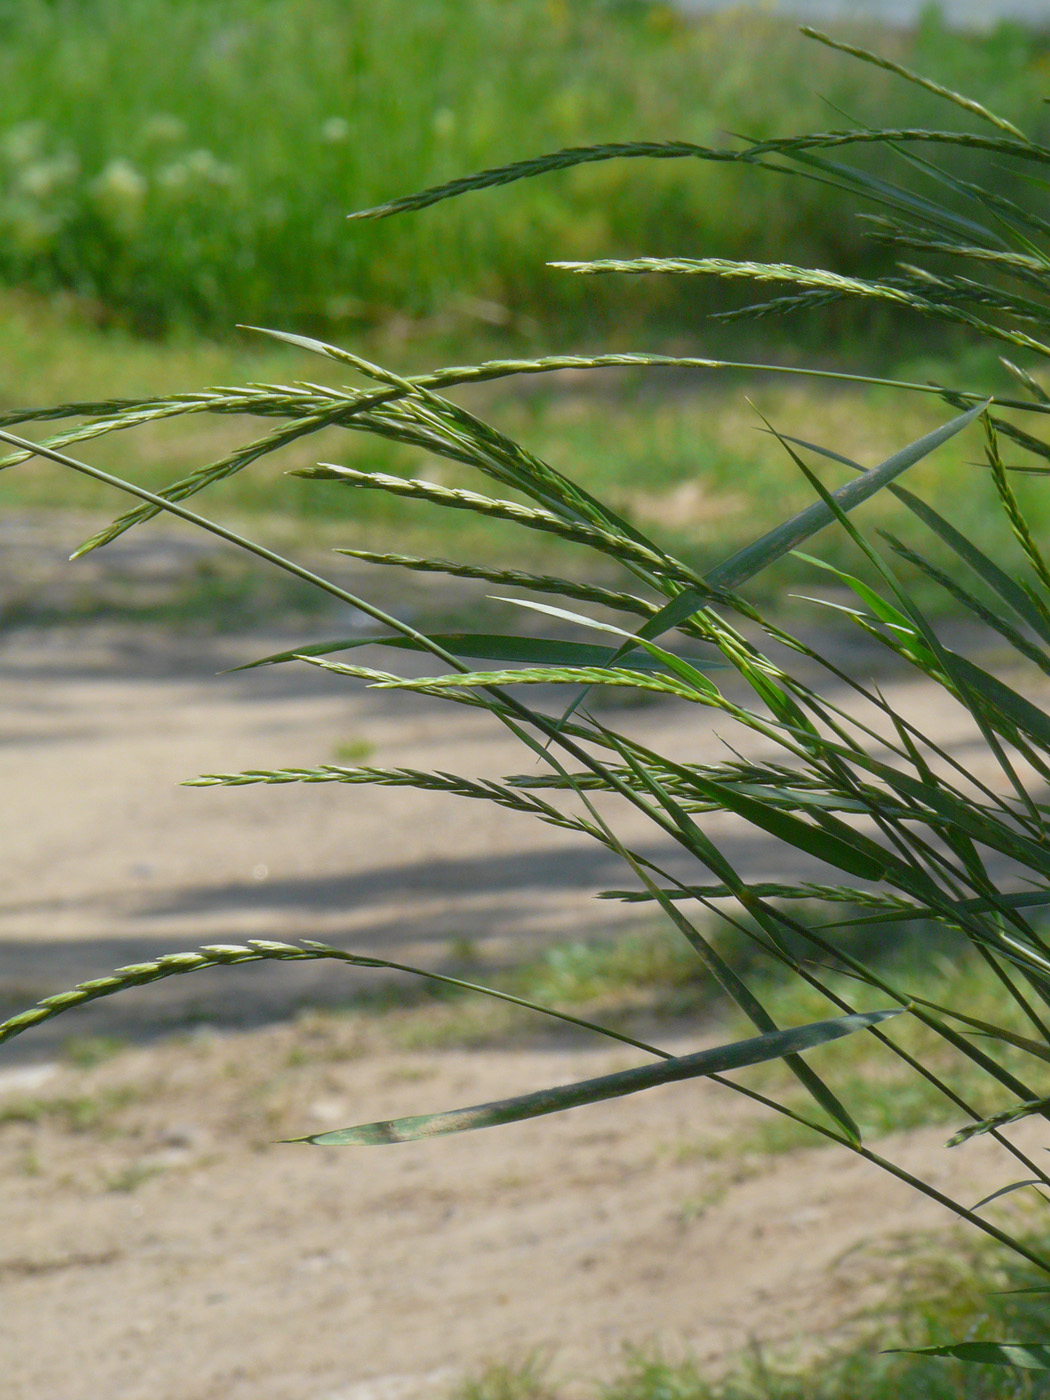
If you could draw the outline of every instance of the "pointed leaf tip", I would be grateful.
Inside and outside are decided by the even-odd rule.
[[[1050,1370],[1050,1344],[1039,1342],[1032,1343],[1012,1342],[997,1343],[989,1342],[970,1342],[951,1345],[920,1348],[900,1348],[888,1349],[888,1354],[893,1352],[908,1354],[950,1358],[972,1364],[995,1365],[1037,1370]]]

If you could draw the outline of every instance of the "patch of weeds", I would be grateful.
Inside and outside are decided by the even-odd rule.
[[[341,1019],[328,1012],[312,1009],[300,1014],[296,1019],[294,1041],[285,1054],[284,1065],[287,1070],[296,1070],[320,1063],[337,1063],[359,1058],[365,1051],[363,1040],[355,1027],[347,1027]]]
[[[62,1058],[67,1064],[80,1069],[90,1069],[114,1057],[127,1048],[128,1044],[126,1038],[110,1035],[76,1037],[68,1039],[62,1047]]]
[[[600,1007],[606,1024],[618,1026],[642,1011],[674,1016],[697,1010],[709,998],[700,963],[691,949],[671,932],[655,927],[627,933],[618,939],[557,943],[530,960],[496,972],[486,967],[486,981],[490,986],[526,999],[560,1008]],[[418,1050],[491,1043],[549,1032],[555,1024],[523,1008],[439,984],[390,982],[347,1004],[345,1010],[391,1016],[387,1028],[399,1048]],[[448,955],[458,974],[468,979],[476,972],[478,949],[471,939],[450,939]]]
[[[769,1158],[796,1150],[822,1146],[823,1138],[791,1120],[777,1116],[759,1120],[727,1136],[683,1139],[660,1146],[658,1156],[668,1155],[676,1165],[703,1163],[706,1169],[703,1179],[712,1183],[700,1197],[689,1197],[683,1207],[700,1205],[703,1211],[720,1201],[730,1187],[750,1179],[764,1170]]]
[[[727,1140],[719,1147],[718,1156],[723,1157],[752,1157],[759,1156],[766,1158],[798,1150],[823,1146],[825,1141],[811,1130],[790,1119],[776,1115],[760,1119],[749,1129]]]
[[[695,954],[683,940],[665,929],[655,928],[629,933],[617,939],[557,944],[544,951],[539,958],[518,968],[500,986],[519,995],[555,1004],[577,1004],[600,1000],[619,993],[640,994],[687,990],[692,996],[702,985],[702,968]]]
[[[10,1123],[38,1124],[56,1111],[57,1102],[28,1097],[12,1099],[0,1106],[0,1126]]]
[[[511,1171],[502,1174],[495,1178],[492,1183],[494,1189],[501,1192],[510,1192],[519,1191],[532,1185],[532,1178],[517,1172]]]
[[[448,957],[450,961],[458,964],[475,965],[481,960],[476,940],[466,936],[460,935],[449,938],[448,947]]]
[[[417,1066],[398,1066],[389,1071],[384,1077],[384,1083],[388,1084],[424,1082],[434,1077],[437,1071],[433,1068]]]
[[[537,1017],[524,1009],[489,999],[468,1003],[461,1001],[455,1006],[435,1006],[404,1013],[390,1028],[393,1041],[401,1049],[416,1051],[486,1045],[508,1041],[534,1030]]]
[[[334,1034],[326,1035],[312,1026],[310,1031],[302,1033],[285,1052],[281,1060],[277,1061],[285,1075],[325,1063],[340,1059]]]
[[[108,1192],[130,1194],[154,1177],[163,1173],[165,1167],[158,1163],[136,1162],[128,1165],[106,1179],[105,1188]]]
[[[850,1350],[830,1353],[806,1364],[771,1357],[756,1346],[727,1375],[715,1378],[693,1357],[670,1360],[655,1351],[629,1351],[622,1374],[596,1391],[595,1400],[1043,1400],[1050,1395],[1050,1378],[1038,1373],[1010,1373],[997,1368],[974,1367],[935,1358],[888,1354],[870,1336]],[[1005,1336],[1001,1309],[992,1314],[983,1300],[974,1297],[973,1279],[961,1298],[936,1300],[897,1319],[890,1339],[898,1345],[937,1345],[960,1334],[951,1330],[965,1320],[968,1337]]]
[[[671,1363],[659,1355],[632,1350],[628,1355],[624,1373],[601,1391],[602,1400],[672,1400],[713,1400],[714,1392],[705,1381],[697,1364],[690,1359]]]
[[[548,1380],[546,1360],[535,1352],[519,1363],[489,1363],[478,1375],[464,1379],[449,1393],[448,1400],[556,1400],[556,1392]]]
[[[682,1229],[686,1229],[696,1221],[704,1217],[709,1210],[721,1203],[725,1196],[730,1184],[727,1180],[698,1195],[690,1195],[683,1199],[678,1210],[678,1220]]]
[[[613,1379],[570,1392],[597,1400],[1046,1400],[1050,1395],[1050,1374],[974,1366],[887,1350],[891,1347],[937,1346],[965,1335],[970,1341],[1043,1334],[1046,1296],[990,1292],[1036,1283],[1033,1271],[990,1269],[991,1249],[983,1247],[954,1249],[950,1254],[929,1241],[917,1249],[913,1241],[906,1251],[895,1250],[890,1301],[853,1318],[861,1333],[846,1347],[830,1348],[807,1336],[774,1353],[754,1345],[718,1374],[688,1353],[673,1357],[652,1346],[626,1347],[622,1366]],[[550,1375],[542,1361],[532,1357],[525,1365],[490,1365],[446,1394],[448,1400],[558,1400],[570,1391]],[[694,1205],[692,1219],[703,1212]]]
[[[104,1089],[97,1094],[51,1098],[36,1097],[14,1098],[0,1105],[0,1127],[13,1123],[34,1125],[51,1124],[65,1131],[76,1133],[105,1133],[113,1130],[113,1116],[139,1098],[138,1092],[129,1086]]]
[[[240,560],[207,555],[155,576],[131,564],[109,563],[100,576],[88,577],[73,589],[65,580],[60,588],[41,587],[6,599],[0,608],[0,623],[3,627],[67,625],[71,623],[117,622],[219,633],[253,625],[261,616],[311,621],[328,605],[295,581],[268,574]]]

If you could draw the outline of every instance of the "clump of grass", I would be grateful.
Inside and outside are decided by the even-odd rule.
[[[125,1166],[107,1178],[105,1184],[105,1189],[110,1192],[120,1194],[132,1194],[154,1177],[163,1173],[166,1168],[159,1163],[135,1162]]]
[[[543,1358],[534,1352],[518,1363],[492,1362],[475,1375],[464,1378],[449,1392],[448,1400],[556,1400],[556,1391],[550,1384]]]
[[[626,992],[643,993],[659,990],[694,989],[701,980],[695,958],[685,944],[669,936],[666,928],[658,927],[629,932],[614,940],[579,941],[556,944],[512,975],[507,984],[534,1000],[573,1003],[596,1002],[608,996]]]
[[[988,1287],[1020,1289],[1032,1284],[1033,1274],[996,1271],[985,1256],[958,1246],[953,1257],[913,1242],[886,1258],[893,1276],[887,1300],[851,1322],[854,1340],[845,1346],[828,1346],[813,1337],[769,1349],[757,1342],[726,1366],[711,1367],[686,1353],[672,1354],[653,1345],[627,1346],[618,1372],[602,1383],[560,1376],[555,1365],[529,1360],[488,1367],[449,1390],[447,1400],[559,1400],[570,1395],[588,1400],[1041,1400],[1050,1394],[1050,1380],[1036,1372],[997,1377],[963,1364],[872,1349],[874,1333],[883,1346],[916,1347],[938,1344],[963,1332],[975,1340],[1008,1330],[1024,1334],[1040,1326],[1043,1305],[1037,1294],[989,1294]]]
[[[848,1346],[818,1352],[810,1340],[801,1357],[772,1353],[757,1344],[720,1376],[688,1356],[672,1359],[652,1348],[628,1349],[621,1374],[594,1389],[595,1400],[1040,1400],[1050,1394],[1050,1380],[1038,1373],[992,1374],[961,1363],[872,1349],[872,1334],[876,1331],[882,1347],[915,1348],[940,1345],[963,1333],[976,1342],[1003,1332],[1030,1333],[1042,1325],[1043,1306],[1037,1296],[994,1297],[987,1292],[989,1271],[1000,1286],[1016,1288],[1030,1285],[1032,1275],[1006,1275],[989,1270],[989,1261],[961,1250],[954,1259],[933,1256],[911,1245],[899,1261],[898,1282],[889,1300],[857,1323],[863,1339]]]
[[[64,1042],[62,1049],[62,1056],[66,1063],[78,1069],[90,1069],[109,1060],[122,1053],[129,1044],[124,1038],[110,1035],[72,1037]]]
[[[113,1130],[120,1111],[135,1101],[138,1096],[134,1088],[127,1086],[114,1086],[91,1094],[51,1097],[12,1097],[0,1103],[0,1127],[10,1124],[53,1124],[66,1132],[91,1133],[106,1135]]]
[[[614,143],[540,157],[419,192],[365,212],[373,217],[415,211],[464,193],[626,156],[702,160],[811,176],[879,205],[882,234],[911,259],[889,277],[865,278],[785,263],[661,257],[566,262],[571,272],[716,279],[793,288],[749,308],[756,317],[851,302],[885,304],[1009,349],[1004,365],[1019,389],[879,381],[882,388],[948,405],[948,419],[867,469],[845,453],[767,424],[773,441],[808,484],[813,502],[702,570],[543,458],[460,405],[447,391],[504,377],[621,368],[727,369],[699,357],[623,354],[500,361],[409,376],[379,367],[346,348],[286,333],[270,333],[353,375],[351,387],[260,385],[145,401],[67,405],[5,420],[81,416],[83,425],[36,446],[0,428],[21,456],[40,455],[137,498],[140,504],[81,546],[84,555],[166,510],[373,620],[376,632],[305,642],[254,663],[314,665],[343,681],[475,708],[509,731],[542,767],[496,779],[382,766],[259,769],[202,775],[199,785],[326,783],[412,787],[499,806],[596,843],[623,861],[633,888],[609,893],[655,906],[684,939],[711,987],[749,1023],[748,1037],[681,1056],[612,1025],[540,1001],[638,979],[652,952],[579,953],[533,970],[526,994],[316,944],[259,940],[163,956],[81,985],[0,1024],[0,1041],[87,1001],[172,975],[259,960],[328,960],[417,976],[606,1036],[648,1057],[639,1067],[488,1104],[311,1134],[305,1141],[324,1146],[381,1145],[513,1122],[704,1074],[903,1180],[1047,1275],[1050,1259],[1015,1227],[951,1197],[864,1141],[869,1107],[847,1051],[820,1048],[851,1035],[864,1067],[890,1065],[888,1084],[913,1076],[919,1117],[927,1094],[945,1102],[958,1127],[951,1144],[990,1134],[1009,1169],[1027,1174],[1005,1188],[1050,1187],[1050,1169],[1003,1130],[1022,1117],[1050,1117],[1039,1083],[1050,1054],[1050,947],[1038,911],[1050,904],[1045,783],[1050,780],[1050,721],[1032,697],[1050,676],[1050,567],[1012,480],[1050,474],[1050,444],[1042,434],[1050,394],[1027,365],[1050,357],[1050,223],[942,159],[979,151],[1042,181],[1050,150],[1003,115],[849,45],[848,51],[963,110],[981,129],[857,128],[748,142],[737,149]],[[472,488],[322,462],[296,475],[325,489],[460,512],[602,558],[630,578],[629,589],[593,584],[568,571],[524,576],[503,553],[483,567],[386,553],[368,562],[482,581],[534,622],[517,630],[425,632],[326,576],[191,510],[185,501],[287,443],[328,426],[364,433],[474,470]],[[833,525],[860,566],[809,557],[844,592],[826,605],[968,718],[987,762],[959,761],[908,709],[761,610],[752,584]],[[68,455],[76,441],[202,410],[279,420],[262,438],[154,493]],[[1013,538],[1013,551],[991,558],[936,504],[904,488],[903,473],[963,433]],[[635,692],[714,713],[728,743],[718,762],[664,751],[632,734],[628,709],[613,723],[590,702],[600,690]],[[1000,675],[938,633],[896,559],[948,594],[1010,658],[1015,671]],[[807,861],[813,876],[758,882],[727,857],[712,812],[781,845],[787,869]],[[875,539],[856,525],[854,512],[881,492],[926,533]],[[932,185],[937,199],[841,160],[851,147],[881,148]],[[782,1030],[759,966],[779,969],[818,1018]],[[1050,1361],[1050,1351],[962,1342],[947,1349],[956,1359],[1026,1367]],[[894,925],[910,926],[914,961],[887,968],[856,935]],[[714,909],[754,948],[756,965],[737,970],[703,922]],[[420,676],[358,663],[364,644],[425,657],[435,669]],[[988,1000],[963,979],[939,1002],[944,937],[959,968],[997,990]],[[647,844],[625,841],[616,814],[627,811],[648,830]],[[927,535],[954,560],[949,573],[927,554]],[[562,687],[563,704],[521,699]],[[670,851],[690,863],[685,877],[667,867]],[[813,463],[846,479],[833,488]],[[752,1080],[736,1073],[779,1062]]]
[[[482,957],[474,941],[458,937],[449,942],[449,960],[460,976],[472,983],[484,975],[486,984],[522,1000],[523,1004],[491,1001],[457,985],[389,983],[384,989],[363,993],[345,1004],[344,1012],[383,1018],[384,1032],[404,1049],[433,1049],[513,1043],[555,1028],[539,1026],[528,1008],[537,1003],[592,1016],[600,1014],[606,1023],[626,1026],[642,1018],[648,1020],[695,1014],[710,1004],[710,992],[699,975],[694,955],[663,928],[646,926],[612,939],[556,942],[537,956],[501,967]]]

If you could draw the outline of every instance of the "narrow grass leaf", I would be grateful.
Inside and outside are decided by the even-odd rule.
[[[1011,1183],[987,1195],[970,1207],[971,1211],[977,1211],[995,1200],[1022,1189],[1030,1187],[1040,1187],[1046,1184],[1037,1178]]]
[[[950,1358],[971,1364],[992,1365],[1035,1370],[1050,1370],[1050,1345],[1042,1343],[1012,1343],[969,1342],[950,1345],[919,1348],[892,1348],[889,1352]]]
[[[773,808],[764,800],[747,795],[729,785],[698,777],[694,781],[698,791],[708,796],[722,808],[741,817],[751,825],[776,837],[794,848],[861,879],[877,881],[885,877],[889,861],[889,857],[873,851],[876,844],[854,832],[856,842],[811,825],[781,808]]]
[[[565,665],[589,666],[600,665],[608,655],[608,648],[592,644],[571,642],[561,639],[482,633],[428,633],[432,641],[447,651],[458,656],[480,659],[554,666]],[[347,638],[310,644],[273,654],[233,669],[242,670],[283,663],[305,657],[323,656],[365,646],[381,646],[428,653],[430,649],[410,638],[390,634]],[[657,659],[644,654],[631,668],[641,671],[658,671],[662,665]],[[707,669],[725,669],[725,662],[698,660],[692,663]]]
[[[713,591],[733,590],[755,577],[833,521],[836,513],[819,500],[730,557],[705,575],[705,582]],[[842,511],[847,512],[866,501],[904,472],[972,423],[988,405],[986,400],[897,452],[857,480],[840,487],[833,495]],[[709,601],[709,596],[687,589],[666,605],[638,631],[637,636],[652,639],[681,622]]]
[[[510,1123],[634,1093],[668,1083],[735,1070],[813,1048],[900,1014],[898,1009],[855,1014],[785,1031],[778,1031],[725,1046],[563,1086],[452,1111],[370,1123],[292,1140],[320,1145],[376,1145],[417,1140]]]

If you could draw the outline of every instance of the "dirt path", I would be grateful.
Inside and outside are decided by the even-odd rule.
[[[77,1012],[7,1046],[0,1069],[0,1362],[12,1400],[417,1400],[485,1362],[547,1350],[570,1395],[617,1366],[623,1342],[687,1346],[714,1362],[749,1342],[819,1336],[856,1312],[895,1267],[884,1248],[898,1234],[944,1227],[945,1214],[867,1165],[821,1151],[764,1159],[717,1148],[747,1128],[752,1110],[714,1085],[677,1086],[553,1119],[436,1143],[358,1152],[275,1145],[274,1139],[371,1117],[448,1107],[595,1073],[631,1062],[624,1054],[573,1046],[411,1054],[285,1019],[296,1006],[346,998],[348,983],[321,967],[264,967],[178,979]],[[618,865],[564,834],[480,804],[399,790],[306,787],[193,790],[178,783],[199,772],[332,761],[341,745],[371,746],[369,762],[494,775],[528,766],[484,716],[349,687],[302,667],[217,677],[216,670],[281,644],[274,636],[211,641],[57,629],[9,634],[0,647],[0,785],[4,883],[0,906],[0,997],[8,1010],[124,962],[205,942],[307,936],[440,966],[453,939],[470,937],[494,960],[569,932],[597,933],[638,917],[630,908],[586,898],[592,888],[625,882]],[[944,1188],[980,1195],[1010,1177],[983,1141],[946,1154],[942,1128],[888,1145]],[[65,1037],[186,1025],[206,1021],[212,1032],[146,1044],[92,1069],[56,1063]],[[622,722],[685,755],[717,754],[720,744],[705,713],[651,707],[625,713]],[[780,874],[776,853],[721,822],[709,829],[753,875]],[[939,697],[912,695],[939,736],[966,754],[972,736]],[[711,1037],[676,1031],[682,1049]],[[624,835],[660,852],[626,821]]]
[[[401,959],[440,959],[451,939],[477,940],[489,955],[524,956],[528,942],[612,929],[639,917],[633,907],[589,897],[597,889],[635,884],[620,860],[574,835],[480,802],[407,789],[309,785],[198,789],[180,785],[200,773],[348,761],[492,777],[534,769],[536,760],[486,714],[409,695],[380,692],[300,665],[219,675],[226,668],[303,640],[304,632],[215,639],[99,627],[11,632],[0,643],[0,845],[5,855],[0,899],[0,998],[15,1006],[122,963],[211,941],[309,936]],[[223,1024],[257,1024],[297,1003],[334,995],[329,970],[270,968],[232,972],[208,986],[174,983],[83,1010],[76,1032],[140,1029],[155,1018],[215,1017]],[[726,719],[692,706],[661,703],[616,712],[616,724],[669,752],[691,760],[727,757],[724,740],[741,741]],[[967,716],[938,689],[881,678],[886,692],[972,766],[983,761]],[[754,878],[821,874],[726,817],[707,824],[727,854]],[[631,813],[616,813],[621,836],[693,879],[700,869]],[[11,1047],[14,1054],[44,1053],[48,1029]],[[391,652],[357,653],[368,664],[389,667]]]
[[[690,1349],[713,1366],[754,1339],[772,1346],[818,1341],[877,1298],[908,1261],[893,1254],[903,1235],[945,1228],[945,1214],[880,1171],[834,1151],[797,1152],[776,1158],[713,1151],[750,1120],[739,1099],[713,1085],[680,1086],[476,1136],[382,1149],[325,1149],[273,1143],[281,1134],[489,1098],[622,1066],[624,1055],[577,1050],[351,1054],[315,1045],[308,1069],[291,1068],[292,1032],[272,1031],[133,1052],[89,1073],[64,1069],[36,1093],[103,1104],[99,1120],[77,1132],[63,1126],[61,1109],[34,1123],[10,1121],[0,1133],[0,1356],[11,1400],[425,1400],[491,1360],[518,1361],[537,1349],[549,1356],[566,1395],[586,1396],[590,1380],[618,1369],[625,1343]],[[1011,1177],[985,1139],[948,1154],[943,1127],[879,1146],[946,1189],[976,1195]],[[1026,1133],[1033,1151],[1045,1135]]]

